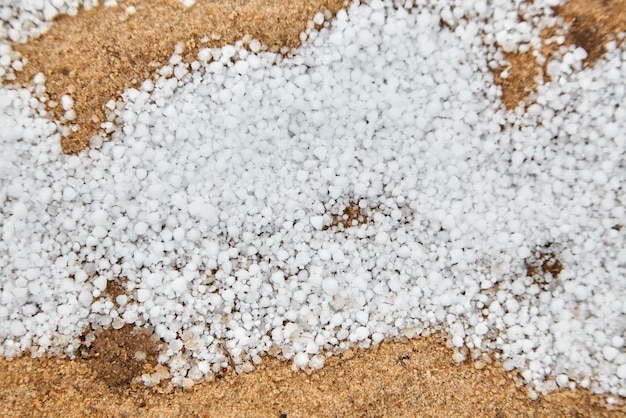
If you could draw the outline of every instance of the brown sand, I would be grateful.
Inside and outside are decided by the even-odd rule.
[[[137,374],[155,369],[154,354],[159,344],[126,327],[119,331],[98,331],[93,345],[79,349],[78,360],[20,358],[10,361],[0,359],[0,416],[277,416],[281,417],[320,416],[626,416],[624,403],[606,410],[606,399],[583,391],[560,391],[531,402],[523,388],[515,387],[514,375],[505,373],[498,364],[485,360],[455,364],[443,338],[437,336],[400,342],[389,342],[365,351],[351,351],[330,359],[322,370],[310,374],[292,371],[288,363],[268,357],[253,373],[236,376],[228,373],[212,382],[197,385],[191,391],[173,390],[165,384],[150,389],[131,383]],[[104,117],[104,104],[127,88],[151,77],[154,69],[167,62],[177,42],[183,42],[185,56],[191,59],[200,47],[233,43],[246,34],[276,48],[298,46],[299,35],[315,12],[325,8],[335,13],[343,2],[338,0],[202,1],[185,11],[175,0],[120,0],[120,7],[81,12],[77,18],[60,17],[44,36],[25,45],[14,46],[29,60],[24,71],[18,74],[18,82],[28,81],[38,72],[44,73],[50,101],[58,103],[63,94],[71,94],[75,102],[77,132],[62,141],[65,152],[76,152],[84,148]],[[588,66],[602,54],[601,44],[620,30],[626,30],[626,0],[573,0],[556,12],[573,24],[566,41],[589,48]],[[513,66],[507,79],[495,78],[502,85],[506,106],[514,107],[536,88],[534,78],[542,70],[529,54],[507,56]],[[529,267],[529,275],[541,281],[541,274],[563,268],[549,250],[545,249]],[[356,206],[351,206],[335,219],[337,228],[368,221]],[[124,289],[110,282],[110,298]],[[60,118],[63,112],[51,105],[51,117]],[[124,12],[130,4],[137,9],[131,16]],[[138,350],[147,355],[145,360],[134,358]]]
[[[479,371],[471,363],[455,364],[442,338],[431,337],[401,342],[385,343],[365,351],[349,352],[329,360],[323,369],[308,375],[303,372],[293,372],[288,364],[267,357],[255,372],[238,376],[228,375],[213,382],[195,386],[191,391],[177,390],[172,393],[158,394],[153,389],[142,387],[125,388],[107,386],[86,360],[72,362],[56,359],[35,360],[26,358],[0,362],[0,375],[5,383],[0,389],[0,415],[5,416],[96,416],[100,417],[169,416],[262,417],[403,416],[508,417],[519,416],[568,417],[603,417],[625,415],[624,407],[610,411],[604,408],[602,398],[590,395],[584,391],[560,391],[534,401],[496,366],[488,366]]]

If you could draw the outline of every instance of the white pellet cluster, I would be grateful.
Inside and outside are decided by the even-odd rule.
[[[604,58],[590,68],[581,69],[585,51],[571,47],[547,67],[552,79],[518,109],[505,110],[489,68],[502,62],[502,51],[523,50],[539,42],[538,29],[557,22],[551,12],[552,1],[520,5],[512,1],[371,1],[352,5],[326,24],[320,14],[312,19],[321,29],[307,31],[304,45],[287,57],[263,51],[260,45],[201,50],[196,63],[186,64],[176,55],[153,79],[125,92],[121,106],[112,102],[111,141],[94,138],[90,149],[75,157],[60,154],[58,126],[43,118],[41,103],[27,89],[0,87],[0,355],[74,353],[85,330],[127,325],[150,326],[166,345],[158,361],[169,366],[173,383],[186,387],[234,364],[238,372],[250,371],[267,352],[293,361],[294,367],[319,369],[330,354],[353,347],[367,347],[398,336],[419,337],[440,329],[448,335],[458,361],[491,353],[509,370],[517,369],[533,394],[575,385],[626,397],[626,160],[626,48],[612,42]],[[528,276],[526,267],[545,249],[564,266],[558,278]],[[13,40],[30,35],[23,23],[32,11],[9,5],[1,27],[17,27]],[[338,226],[335,219],[355,204],[368,221]],[[109,280],[120,280],[127,293],[113,301],[104,293]],[[162,375],[145,375],[146,384],[157,384]],[[71,97],[61,99],[63,107],[72,110]]]

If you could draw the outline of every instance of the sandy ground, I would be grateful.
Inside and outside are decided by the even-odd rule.
[[[365,351],[350,351],[330,359],[322,370],[310,374],[292,371],[290,364],[269,357],[252,373],[237,376],[229,372],[190,390],[174,389],[165,384],[150,389],[136,384],[136,375],[156,369],[153,355],[138,363],[132,356],[139,346],[149,353],[157,351],[159,343],[125,326],[122,330],[98,332],[94,344],[79,351],[76,360],[19,358],[11,361],[0,360],[0,416],[274,416],[278,417],[357,416],[626,416],[623,400],[608,408],[606,398],[583,391],[560,391],[531,402],[523,388],[516,387],[516,377],[486,357],[456,365],[444,337],[437,335],[411,340],[389,342]],[[168,61],[177,43],[183,45],[183,56],[193,59],[199,48],[233,43],[247,35],[283,52],[300,44],[300,34],[317,11],[325,11],[330,15],[344,5],[341,0],[235,0],[197,1],[196,5],[186,10],[174,0],[121,0],[118,7],[81,11],[77,17],[59,17],[45,36],[14,48],[29,60],[23,71],[16,74],[16,82],[27,84],[38,71],[45,75],[50,117],[61,121],[60,96],[70,94],[74,99],[77,118],[67,124],[75,130],[62,141],[63,150],[71,154],[84,148],[105,117],[105,103],[118,97],[124,89],[140,83]],[[626,0],[573,0],[556,11],[571,25],[567,31],[567,42],[586,48],[590,54],[584,65],[592,65],[603,53],[602,43],[626,29]],[[510,109],[520,104],[536,88],[535,75],[543,76],[544,68],[528,53],[506,56],[513,65],[507,78],[501,77],[501,69],[495,71],[496,81],[503,87],[503,101]],[[124,289],[111,283],[106,295],[113,300]],[[543,53],[549,56],[557,51],[546,43]],[[127,7],[132,5],[136,12],[129,13]]]
[[[623,409],[606,410],[602,397],[593,396],[584,391],[564,391],[533,401],[495,364],[478,371],[472,363],[455,364],[443,338],[432,337],[385,344],[365,351],[349,352],[329,360],[323,369],[309,375],[303,372],[292,372],[290,364],[267,358],[254,372],[237,376],[227,375],[213,382],[197,385],[191,391],[178,390],[164,395],[146,387],[108,386],[88,361],[71,361],[55,359],[35,360],[26,358],[0,362],[0,376],[5,383],[0,390],[0,415],[5,416],[111,416],[120,417],[149,416],[281,417],[404,416],[506,417],[521,416],[565,417],[614,416],[626,413]]]

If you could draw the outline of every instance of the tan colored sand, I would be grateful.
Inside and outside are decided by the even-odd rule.
[[[351,352],[329,360],[323,369],[309,375],[303,372],[293,372],[288,364],[269,358],[254,372],[238,376],[228,375],[213,382],[200,385],[189,391],[179,390],[169,394],[157,394],[150,388],[110,389],[85,361],[72,362],[55,359],[43,360],[19,359],[9,362],[0,360],[0,377],[5,383],[0,389],[0,415],[5,416],[62,416],[69,417],[86,415],[102,417],[169,416],[192,417],[196,416],[233,417],[292,417],[407,416],[501,417],[533,416],[538,417],[606,417],[626,414],[625,409],[606,410],[602,399],[582,391],[576,392],[566,391],[554,393],[537,401],[531,401],[523,389],[518,388],[497,366],[490,366],[478,371],[469,363],[457,364],[452,361],[451,352],[440,337],[385,344],[363,351]]]
[[[227,374],[213,382],[197,385],[192,391],[172,390],[165,385],[154,388],[131,385],[132,378],[140,369],[146,373],[155,367],[150,361],[134,362],[131,354],[140,348],[150,353],[152,342],[126,329],[98,334],[96,343],[78,353],[78,360],[20,358],[12,361],[0,360],[0,416],[123,416],[272,416],[276,417],[353,416],[479,416],[496,417],[519,416],[626,416],[623,400],[611,410],[606,409],[605,397],[594,396],[583,390],[557,392],[533,402],[497,364],[453,363],[451,353],[440,336],[384,344],[365,351],[349,352],[329,360],[322,370],[309,374],[292,371],[289,364],[269,357],[253,373],[237,376]],[[46,76],[46,86],[51,100],[58,103],[63,94],[72,94],[76,103],[78,132],[62,141],[65,152],[76,152],[85,146],[104,118],[103,106],[109,99],[117,97],[124,89],[151,77],[153,71],[168,60],[177,42],[185,43],[185,56],[192,57],[200,47],[232,43],[246,34],[275,47],[299,45],[299,35],[315,12],[325,7],[335,12],[343,2],[338,0],[199,1],[186,11],[174,0],[120,0],[120,7],[81,12],[77,18],[60,17],[46,35],[25,45],[14,47],[30,60],[18,80],[25,83],[40,71]],[[626,5],[624,0],[573,0],[557,12],[571,23],[576,32],[570,32],[568,42],[595,47],[626,24]],[[500,80],[507,106],[513,107],[534,90],[534,75],[541,70],[529,56],[511,56],[512,68],[506,81]],[[351,206],[337,220],[344,228],[367,219]],[[533,274],[556,267],[540,257]],[[58,105],[51,108],[51,117],[58,118],[62,115]],[[124,13],[129,4],[136,8],[134,16]],[[112,295],[116,293],[115,285],[110,285]],[[596,58],[592,52],[588,65]],[[208,43],[200,42],[206,34]]]

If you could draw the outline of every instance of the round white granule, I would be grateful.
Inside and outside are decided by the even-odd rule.
[[[578,47],[573,51],[574,57],[577,61],[581,61],[587,58],[588,54],[587,52],[584,48],[580,47]]]
[[[96,226],[93,230],[91,235],[97,239],[102,239],[108,235],[108,230],[105,228],[101,226]]]
[[[313,19],[313,23],[317,25],[322,25],[324,22],[324,14],[320,12],[318,12],[314,15]]]
[[[204,360],[198,363],[197,366],[200,371],[201,372],[206,375],[211,369],[210,366],[211,366],[209,362]]]
[[[378,344],[384,340],[384,334],[380,332],[376,332],[371,335],[372,340],[373,344]]]
[[[326,248],[323,248],[318,251],[318,256],[321,260],[326,261],[330,260],[332,255],[331,256],[331,252]]]
[[[84,307],[89,307],[93,301],[93,297],[91,293],[87,291],[82,291],[78,296],[78,302]]]
[[[453,355],[453,360],[457,363],[461,363],[465,361],[467,357],[461,350],[455,350],[454,354]]]
[[[578,301],[582,301],[586,300],[589,297],[590,293],[590,289],[586,286],[582,285],[578,285],[574,290],[574,294],[576,298]]]
[[[259,52],[262,48],[262,44],[258,40],[254,39],[249,42],[249,47],[252,52],[255,53]]]
[[[453,215],[447,214],[443,220],[442,219],[441,227],[446,230],[450,230],[454,228],[456,224],[456,223],[455,219]]]
[[[152,306],[154,307],[150,308],[149,313],[150,317],[155,320],[160,316],[161,312],[161,307],[159,306]]]
[[[243,60],[240,60],[235,63],[235,70],[238,74],[243,75],[247,74],[249,69],[249,63]]]
[[[605,346],[602,350],[603,357],[608,361],[612,361],[620,354],[619,350],[615,348],[610,346]]]
[[[185,239],[186,234],[184,229],[182,228],[177,228],[173,230],[172,236],[175,242],[182,243]]]
[[[78,269],[74,274],[74,278],[75,282],[80,283],[85,282],[88,276],[86,272],[82,269]]]
[[[514,295],[519,296],[523,295],[526,291],[526,287],[523,281],[524,280],[519,279],[514,281],[512,285],[511,290]]]
[[[314,355],[309,361],[309,367],[313,370],[318,370],[322,368],[324,366],[325,362],[325,357],[322,355]]]
[[[369,335],[370,333],[367,327],[361,326],[360,326],[356,328],[356,329],[350,336],[350,340],[354,341],[356,342],[365,340]]]
[[[610,139],[615,138],[618,134],[620,131],[620,129],[617,123],[612,122],[606,124],[602,127],[604,135]]]
[[[63,191],[63,195],[62,196],[64,201],[70,201],[74,199],[77,195],[78,194],[76,190],[72,187],[71,186],[67,186]]]
[[[107,285],[107,281],[106,277],[102,276],[98,276],[94,278],[93,283],[94,287],[100,292],[104,291]]]
[[[202,236],[201,232],[197,229],[194,228],[186,232],[186,237],[189,241],[194,242],[199,241]]]
[[[621,364],[617,369],[617,374],[618,378],[622,379],[626,379],[626,364]]]
[[[372,23],[376,26],[383,26],[385,22],[385,17],[384,13],[377,11],[372,13],[370,19]]]
[[[145,234],[148,230],[148,224],[142,221],[140,221],[134,225],[133,230],[137,235],[141,235]]]
[[[159,273],[150,273],[145,279],[145,283],[151,288],[157,288],[162,285],[163,279],[163,275]]]
[[[284,261],[288,259],[290,254],[286,250],[282,249],[281,249],[276,252],[276,258],[280,261]]]
[[[510,327],[507,331],[507,337],[511,340],[515,340],[515,341],[520,339],[523,338],[523,331],[521,327],[517,325],[515,325]]]
[[[324,217],[322,216],[311,216],[309,219],[309,221],[313,227],[313,228],[318,229],[322,229],[324,226]]]
[[[464,344],[464,339],[463,337],[459,335],[455,335],[454,337],[453,335],[452,341],[453,345],[458,348],[462,347]]]
[[[172,281],[170,285],[172,289],[173,290],[178,294],[180,294],[184,292],[187,288],[187,280],[183,277],[178,277]]]
[[[27,215],[28,210],[26,206],[22,203],[21,202],[17,202],[13,205],[13,209],[12,212],[14,217],[18,219],[24,219]]]
[[[505,305],[508,312],[514,313],[518,311],[520,306],[518,301],[516,299],[510,298],[512,299],[508,299],[505,301]]]
[[[519,257],[523,259],[524,259],[528,258],[531,254],[531,252],[529,248],[527,247],[521,246],[523,247],[519,247],[517,251]]]
[[[44,84],[45,82],[45,77],[43,73],[38,73],[34,76],[33,81],[36,84]]]
[[[334,278],[330,277],[323,280],[322,285],[323,290],[328,294],[332,296],[337,294],[339,289],[339,287],[338,283]]]
[[[66,111],[64,115],[65,119],[72,121],[76,118],[76,113],[74,109],[70,109]]]
[[[376,234],[375,241],[378,243],[383,244],[389,241],[389,236],[386,232],[382,231],[381,231]]]
[[[102,210],[96,210],[91,214],[90,218],[92,222],[95,226],[105,226],[107,223],[107,219],[108,215],[106,211]]]
[[[142,303],[150,299],[150,291],[147,289],[138,289],[137,292],[137,301],[141,303]]]
[[[204,63],[207,63],[212,57],[212,52],[210,48],[203,48],[201,49],[200,49],[197,56],[200,61]]]
[[[26,334],[27,331],[25,327],[21,321],[13,320],[15,321],[11,321],[10,330],[9,330],[11,335],[15,337],[20,337]]]
[[[63,95],[61,98],[61,104],[64,110],[67,111],[73,108],[73,103],[74,105],[73,99],[68,95]]]
[[[143,82],[142,81],[141,87],[140,87],[142,91],[148,92],[152,92],[154,89],[154,82],[150,79],[148,79]]]
[[[556,382],[559,387],[567,387],[569,384],[569,380],[568,376],[564,374],[557,375]]]
[[[226,61],[230,60],[236,54],[236,50],[235,46],[231,45],[227,45],[223,47],[222,46],[221,51],[222,59]]]
[[[54,191],[49,187],[42,187],[39,191],[38,195],[39,199],[42,204],[48,204],[51,200],[54,194]]]
[[[412,252],[410,247],[406,245],[404,245],[400,247],[397,252],[398,257],[403,258],[408,258],[411,256]]]
[[[484,323],[480,322],[482,323],[477,324],[475,328],[475,333],[478,335],[483,335],[487,333],[488,331],[488,326]]]
[[[309,357],[307,353],[301,352],[297,354],[296,354],[293,359],[293,363],[294,367],[301,368],[303,368],[307,366],[309,362]]]
[[[619,336],[614,336],[611,341],[612,346],[618,348],[620,348],[624,345],[625,339]]]
[[[449,254],[450,258],[453,263],[458,263],[464,261],[463,259],[464,253],[463,249],[452,249]]]
[[[344,252],[339,249],[337,249],[333,252],[332,257],[333,261],[337,263],[341,263],[345,260],[345,256]]]
[[[118,295],[115,299],[116,303],[121,306],[125,305],[128,301],[128,296],[124,294],[120,294],[122,295]]]
[[[368,322],[369,318],[369,314],[367,312],[363,311],[360,311],[356,313],[356,322],[360,323],[360,324],[365,326]]]
[[[298,266],[303,267],[307,265],[311,260],[311,258],[309,254],[305,252],[299,252],[296,257],[295,260],[295,265]]]

